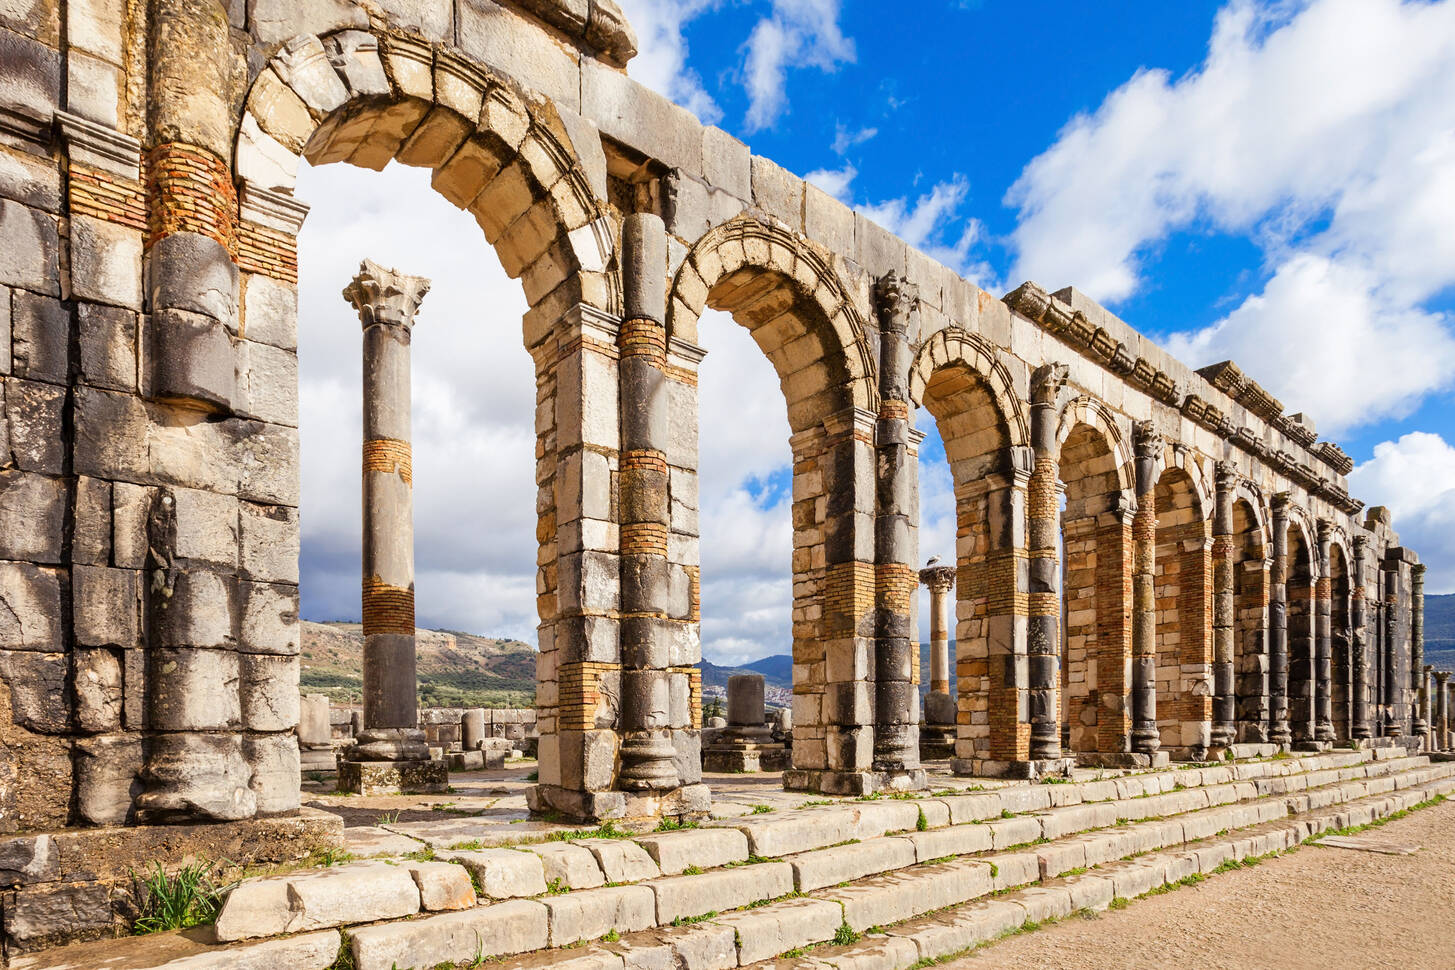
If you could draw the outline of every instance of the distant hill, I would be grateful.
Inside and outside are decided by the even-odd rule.
[[[416,630],[420,705],[430,707],[529,707],[534,705],[536,650],[524,642],[481,637],[456,631]],[[304,691],[324,693],[341,702],[360,702],[362,686],[362,625],[355,623],[320,623],[302,621],[300,686]]]
[[[1425,595],[1424,629],[1425,641],[1425,661],[1438,669],[1455,671],[1455,594]]]
[[[726,687],[728,678],[734,674],[745,673],[759,673],[764,675],[766,686],[787,689],[792,689],[792,658],[788,655],[772,655],[740,667],[723,667],[704,660],[702,666],[704,686],[715,686]],[[921,693],[927,692],[930,666],[930,644],[921,642]],[[950,675],[951,693],[954,689],[955,679],[954,663],[952,659]],[[951,645],[952,657],[954,646],[953,641]]]

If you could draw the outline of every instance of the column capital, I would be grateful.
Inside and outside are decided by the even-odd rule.
[[[934,565],[920,570],[918,574],[919,581],[933,592],[940,593],[948,592],[954,585],[956,577],[956,567],[949,565]]]
[[[1215,488],[1219,491],[1231,492],[1237,486],[1239,475],[1237,464],[1229,460],[1217,461],[1215,468]]]
[[[1069,365],[1057,362],[1051,362],[1040,366],[1033,371],[1030,384],[1031,402],[1033,406],[1052,406],[1067,382],[1069,375]]]
[[[1292,498],[1290,493],[1285,491],[1277,493],[1271,498],[1271,506],[1274,516],[1280,518],[1287,520],[1292,503]]]
[[[430,289],[431,281],[426,278],[402,274],[392,268],[387,268],[365,258],[361,263],[359,272],[342,292],[343,298],[357,309],[364,329],[376,325],[399,326],[411,331],[415,315],[423,298]]]
[[[907,331],[909,317],[918,307],[920,297],[919,288],[905,277],[896,273],[890,272],[876,280],[875,293],[881,315],[881,329],[899,332]]]
[[[1161,433],[1157,431],[1154,423],[1150,420],[1135,421],[1133,427],[1134,450],[1137,458],[1153,459],[1160,458],[1165,446],[1165,440]]]

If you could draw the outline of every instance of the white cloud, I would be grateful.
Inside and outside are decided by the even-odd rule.
[[[637,34],[639,52],[628,64],[628,73],[636,80],[687,108],[709,125],[722,120],[722,110],[706,90],[699,75],[687,65],[689,46],[683,32],[687,23],[717,6],[717,0],[621,0],[623,10]]]
[[[849,149],[865,143],[877,136],[879,129],[872,127],[865,127],[855,130],[851,130],[841,123],[836,125],[836,135],[831,149],[840,156],[845,155]]]
[[[857,169],[852,164],[846,163],[841,169],[820,169],[809,172],[805,177],[806,181],[838,200],[846,204],[852,204],[852,184],[858,173]]]
[[[1068,281],[1107,303],[1122,300],[1140,290],[1147,251],[1176,231],[1203,227],[1251,237],[1264,249],[1272,276],[1267,288],[1210,330],[1182,340],[1194,364],[1209,363],[1231,348],[1263,348],[1258,358],[1291,361],[1318,335],[1320,368],[1257,368],[1256,377],[1295,409],[1306,407],[1340,427],[1400,412],[1418,395],[1446,384],[1455,369],[1448,339],[1433,345],[1413,387],[1391,387],[1379,380],[1344,383],[1342,409],[1327,375],[1398,366],[1390,347],[1410,332],[1429,334],[1442,323],[1418,305],[1455,282],[1455,118],[1455,2],[1422,3],[1393,0],[1232,1],[1217,16],[1206,61],[1181,79],[1161,70],[1143,70],[1107,97],[1095,112],[1073,118],[1052,147],[1030,163],[1006,196],[1022,216],[1012,238],[1018,256],[1013,279],[1035,279],[1055,289]],[[1326,340],[1310,308],[1335,314],[1333,332],[1359,340]]]
[[[744,81],[751,103],[744,123],[750,132],[770,127],[779,119],[786,105],[786,80],[789,67],[812,67],[831,72],[841,63],[854,61],[856,54],[853,40],[844,36],[839,22],[840,0],[772,0],[772,13],[758,21],[745,45]]]
[[[1356,466],[1349,478],[1351,489],[1373,505],[1384,505],[1390,508],[1402,542],[1416,549],[1429,568],[1427,591],[1433,593],[1455,592],[1455,448],[1438,435],[1425,432],[1411,432],[1394,441],[1387,441],[1375,446],[1373,459]]]

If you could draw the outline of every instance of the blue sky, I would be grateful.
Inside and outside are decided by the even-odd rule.
[[[1393,507],[1400,534],[1432,564],[1431,590],[1455,592],[1455,422],[1449,415],[1455,352],[1455,1],[1344,0],[1092,3],[949,0],[888,5],[860,0],[622,0],[642,44],[629,72],[894,230],[998,295],[1029,277],[1052,290],[1073,283],[1196,366],[1231,357],[1295,411],[1304,410],[1360,463],[1350,482],[1356,496]],[[518,347],[519,286],[502,277],[470,221],[428,191],[423,172],[303,172],[299,192],[315,206],[302,238],[304,319],[344,316],[336,294],[359,256],[396,253],[402,268],[436,278],[416,345],[416,407],[453,431],[439,443],[439,492],[427,484],[431,433],[419,440],[421,621],[528,637],[533,621],[529,360]],[[703,320],[703,492],[704,648],[711,660],[738,661],[788,650],[787,426],[771,368],[732,321]],[[344,414],[357,385],[343,328],[303,335],[305,616],[347,615],[357,594],[357,523],[328,506],[310,517],[311,497],[349,488],[333,470],[333,446],[352,435],[310,432],[310,413]],[[952,551],[948,470],[932,435],[922,470],[923,556]],[[431,328],[430,311],[448,318],[478,313],[487,305],[509,350],[481,343],[479,329]],[[523,472],[486,459],[505,443],[526,466]],[[484,536],[459,533],[461,513],[480,524]],[[742,413],[747,387],[762,392],[752,415]],[[408,211],[416,236],[389,217]],[[360,213],[360,193],[380,200]]]

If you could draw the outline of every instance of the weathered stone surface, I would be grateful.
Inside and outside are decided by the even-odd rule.
[[[736,932],[739,965],[744,966],[773,957],[783,952],[832,939],[844,920],[843,910],[837,903],[819,899],[790,899],[752,910],[726,914],[717,918],[717,922],[734,928]]]
[[[549,941],[551,946],[563,946],[580,941],[597,939],[614,928],[620,933],[634,932],[656,925],[656,904],[653,890],[647,886],[623,886],[597,889],[543,897],[541,901],[549,912]]]
[[[88,216],[73,214],[70,221],[71,291],[76,298],[97,303],[117,305],[135,310],[142,307],[142,234],[135,229]]]
[[[82,732],[99,733],[117,731],[122,728],[124,700],[123,669],[120,652],[116,650],[76,648],[72,654],[76,725]]]
[[[280,815],[295,812],[300,804],[299,784],[300,756],[297,738],[290,733],[248,734],[243,738],[243,755],[251,771],[249,787],[256,800],[256,810],[259,815]]]
[[[707,872],[697,875],[685,875],[653,880],[648,883],[657,894],[657,923],[666,924],[679,917],[689,918],[737,908],[759,900],[771,899],[786,895],[794,890],[791,867],[787,863],[771,862]]]
[[[289,350],[295,350],[297,346],[297,294],[295,289],[287,284],[262,274],[249,274],[244,278],[243,291],[244,308],[243,333],[247,340]]]
[[[59,296],[59,246],[57,225],[54,217],[45,212],[8,199],[0,199],[0,283],[55,296]]]
[[[448,850],[437,853],[439,859],[460,864],[474,875],[483,893],[494,900],[543,895],[547,889],[542,858],[535,854],[509,849],[483,849],[479,850]]]
[[[54,841],[50,835],[38,835],[22,838],[0,839],[0,887],[10,888],[55,880],[58,874],[58,852]]]
[[[80,377],[85,383],[121,391],[135,391],[138,385],[137,358],[138,325],[136,313],[128,309],[96,303],[79,303],[77,311],[80,359]]]
[[[105,883],[82,882],[52,884],[17,893],[7,900],[4,916],[4,930],[10,945],[22,950],[38,949],[56,943],[77,939],[95,938],[113,933],[118,922],[113,913],[110,887]]]
[[[420,891],[409,869],[381,862],[361,862],[290,875],[246,881],[233,890],[219,914],[216,926],[217,938],[225,942],[404,917],[420,911]]]
[[[12,372],[18,377],[61,384],[68,380],[70,360],[70,314],[60,301],[49,297],[18,290],[12,297]]]
[[[410,862],[405,864],[412,875],[419,890],[422,909],[433,912],[469,909],[476,905],[477,897],[468,871],[463,866],[446,862]]]
[[[284,939],[264,941],[176,959],[159,966],[155,970],[325,970],[334,965],[340,946],[340,933],[336,930],[327,930]]]
[[[296,656],[300,650],[300,631],[298,619],[298,588],[294,586],[253,583],[241,583],[240,588],[243,604],[242,622],[238,646],[239,652],[288,656]]]
[[[0,559],[50,564],[60,563],[65,510],[65,490],[62,480],[15,470],[0,471]]]
[[[149,371],[144,377],[144,390],[149,398],[207,410],[228,411],[236,396],[235,356],[225,324],[205,315],[185,310],[160,306],[145,318],[144,335]]]
[[[3,388],[4,415],[6,419],[4,434],[0,436],[0,444],[4,444],[3,438],[8,437],[9,451],[15,467],[21,470],[53,475],[61,475],[65,467],[64,411],[66,402],[66,388],[47,383],[11,378],[6,381]]]
[[[298,387],[297,358],[294,352],[251,341],[239,341],[235,349],[237,394],[234,407],[239,414],[282,426],[295,427],[298,423]]]
[[[0,650],[0,678],[9,686],[12,717],[15,724],[32,731],[50,734],[66,733],[69,721],[66,702],[66,656],[60,653],[45,653],[27,649],[18,651]]]
[[[299,663],[297,657],[263,654],[238,654],[243,722],[253,731],[285,731],[293,729],[299,722]]]
[[[807,892],[870,875],[908,867],[917,863],[914,843],[901,838],[881,838],[853,844],[807,852],[785,859],[793,868],[796,886],[801,891]]]
[[[604,885],[607,880],[592,851],[585,847],[571,843],[546,843],[535,845],[526,845],[525,849],[541,857],[547,884],[574,890],[595,888]]]
[[[707,869],[745,860],[749,857],[749,846],[747,838],[743,833],[733,829],[704,827],[699,829],[646,835],[635,840],[655,861],[664,875],[678,874],[690,866]]]
[[[228,821],[250,818],[257,812],[257,797],[249,785],[253,772],[243,755],[242,740],[237,734],[172,733],[155,736],[149,743],[146,788],[138,797],[135,808],[147,822],[185,821],[202,819]]]
[[[467,964],[484,956],[502,956],[546,947],[548,938],[547,910],[540,902],[517,900],[455,913],[448,913],[407,922],[357,928],[349,933],[356,970],[404,970],[408,968],[431,968],[441,964]]]
[[[75,745],[76,808],[81,820],[94,825],[122,825],[130,819],[133,800],[142,788],[138,778],[143,764],[142,741],[140,735],[110,735],[81,739]]]
[[[663,874],[645,847],[636,840],[606,839],[576,840],[576,845],[588,849],[594,856],[608,882],[619,883],[635,882],[653,878]]]
[[[135,570],[76,565],[72,571],[74,633],[77,644],[88,646],[112,646],[122,648],[133,648],[140,645],[141,619],[141,589],[140,574]]]
[[[299,579],[298,567],[299,547],[298,514],[296,509],[276,506],[265,506],[243,503],[240,516],[241,536],[241,567],[248,579],[258,582],[297,584]]]

